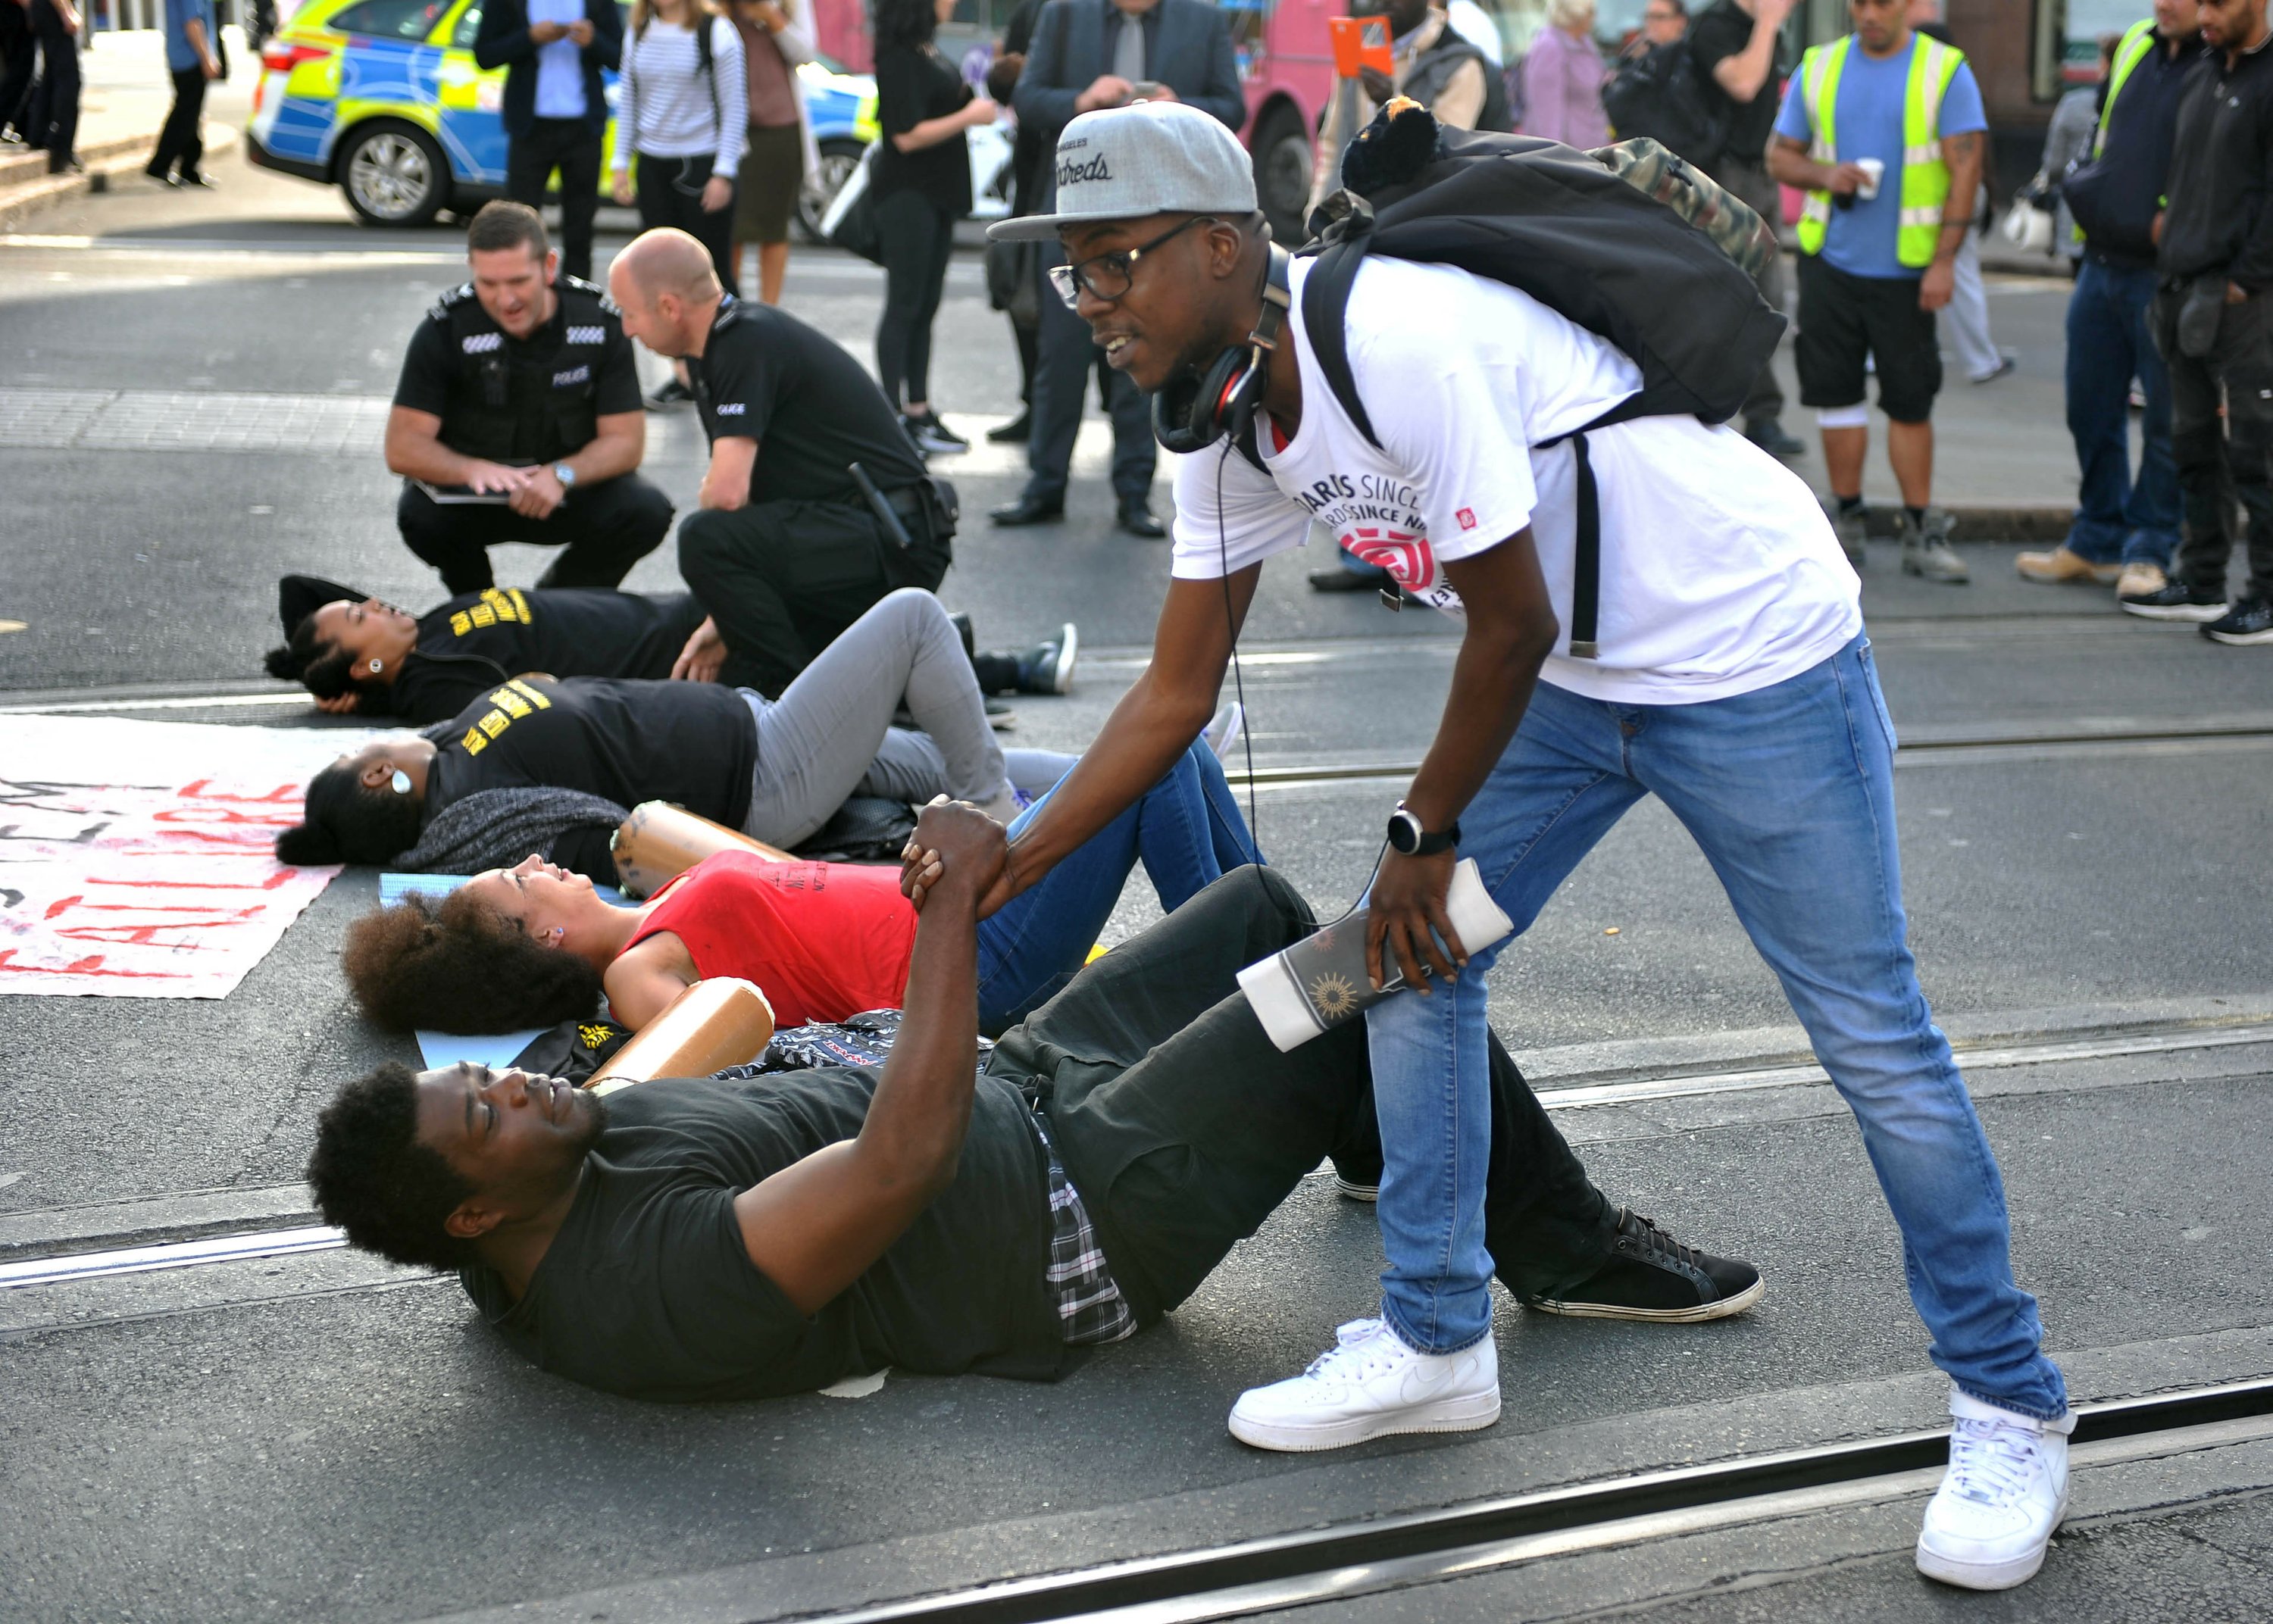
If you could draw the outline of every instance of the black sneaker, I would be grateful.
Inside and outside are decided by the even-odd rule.
[[[1075,623],[1063,623],[1059,639],[1039,644],[1021,656],[1017,691],[1023,693],[1060,695],[1069,692],[1078,649],[1078,634]]]
[[[2135,594],[2118,598],[2120,608],[2127,613],[2155,620],[2189,622],[2214,622],[2225,616],[2230,606],[2222,592],[2215,595],[2179,580],[2172,580],[2159,590],[2147,594]]]
[[[983,700],[985,714],[990,728],[998,730],[1009,730],[1016,726],[1017,714],[1015,708],[1001,700],[987,698]]]
[[[905,430],[925,457],[956,454],[969,449],[969,441],[946,428],[934,411],[927,411],[920,416],[904,414],[901,421]]]
[[[1750,421],[1745,427],[1745,438],[1759,448],[1779,458],[1794,458],[1805,454],[1805,444],[1783,429],[1779,417],[1769,415]]]
[[[1765,1286],[1756,1269],[1744,1262],[1710,1256],[1675,1240],[1646,1218],[1622,1209],[1611,1246],[1612,1260],[1588,1277],[1548,1294],[1524,1297],[1526,1307],[1564,1316],[1671,1322],[1698,1322],[1742,1313],[1760,1299]]]
[[[2217,642],[2232,646],[2273,644],[2273,603],[2256,596],[2247,596],[2235,602],[2224,616],[2200,626],[2204,636]]]
[[[1031,413],[1022,411],[1020,415],[1011,421],[986,430],[986,438],[991,444],[1027,444],[1031,438]]]

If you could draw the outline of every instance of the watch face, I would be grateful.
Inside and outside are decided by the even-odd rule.
[[[1423,832],[1416,817],[1407,810],[1400,807],[1391,815],[1388,837],[1392,848],[1401,854],[1410,855],[1418,846]]]

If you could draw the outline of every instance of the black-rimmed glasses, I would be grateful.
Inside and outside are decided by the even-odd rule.
[[[1132,285],[1134,266],[1143,256],[1151,253],[1194,224],[1216,223],[1211,217],[1193,216],[1137,248],[1093,256],[1078,263],[1053,266],[1046,272],[1051,283],[1068,309],[1076,309],[1080,292],[1084,289],[1103,301],[1114,302],[1125,296]]]

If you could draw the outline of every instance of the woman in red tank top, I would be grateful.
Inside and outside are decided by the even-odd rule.
[[[385,1025],[467,1032],[520,1029],[589,1016],[602,990],[618,1022],[637,1030],[697,981],[717,976],[749,979],[764,991],[781,1029],[901,1005],[917,922],[894,866],[772,862],[738,849],[705,858],[637,908],[615,907],[598,896],[589,879],[535,858],[475,876],[444,901],[417,897],[368,916],[351,927],[343,962],[364,1010]],[[1141,859],[1167,912],[1233,867],[1261,860],[1212,751],[1197,743],[1145,797],[979,926],[980,1022],[991,1036],[1014,1024],[1072,978],[1114,909],[1129,872]]]

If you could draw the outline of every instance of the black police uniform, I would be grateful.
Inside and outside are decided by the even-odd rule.
[[[516,466],[551,465],[576,453],[596,438],[596,417],[641,411],[635,363],[617,311],[599,288],[564,274],[557,280],[555,316],[524,341],[508,336],[482,306],[469,281],[446,294],[431,308],[409,345],[394,404],[440,417],[439,440],[461,454]],[[545,587],[611,587],[667,534],[674,508],[664,493],[633,473],[605,480],[577,483],[549,519],[527,519],[501,502],[439,503],[407,479],[398,507],[398,525],[410,550],[437,568],[452,595],[481,591],[494,584],[486,547],[507,540],[565,548],[536,583]]]
[[[904,586],[935,589],[950,562],[956,503],[952,485],[930,476],[874,379],[836,341],[777,307],[746,303],[724,295],[702,353],[691,365],[701,416],[710,442],[737,437],[758,442],[746,506],[733,511],[709,509],[688,513],[679,528],[679,573],[714,619],[729,650],[719,680],[776,697],[816,655],[886,593]],[[857,462],[881,494],[908,543],[888,531],[850,469]]]

